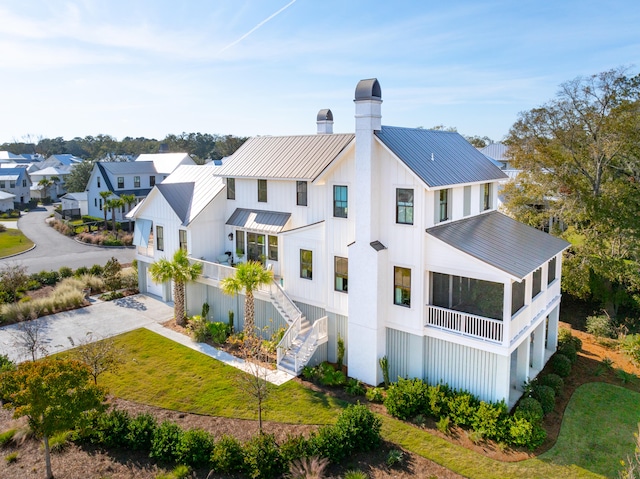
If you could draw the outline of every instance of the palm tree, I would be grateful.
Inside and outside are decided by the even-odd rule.
[[[133,194],[122,194],[120,197],[127,206],[129,212],[131,209],[131,205],[135,203],[136,201],[136,196]],[[128,225],[128,230],[130,233],[131,229],[131,220],[129,220]]]
[[[105,210],[108,209],[112,212],[112,222],[113,232],[116,233],[116,210],[124,206],[124,202],[122,198],[115,197],[106,201],[105,205]]]
[[[245,308],[244,331],[249,336],[253,336],[255,327],[255,311],[254,296],[253,292],[261,286],[270,283],[273,279],[273,275],[272,271],[267,271],[260,262],[253,261],[238,264],[235,275],[230,277],[224,278],[221,282],[223,293],[233,296],[245,289]]]
[[[188,259],[187,252],[179,247],[174,254],[172,261],[163,258],[151,264],[149,268],[149,272],[153,280],[158,283],[163,283],[167,281],[173,281],[174,311],[175,320],[178,325],[183,326],[186,324],[185,299],[185,287],[188,282],[196,279],[200,274],[203,266],[199,263],[191,264]]]
[[[54,183],[51,180],[46,178],[41,178],[43,179],[39,180],[38,185],[43,187],[43,193],[42,200],[49,196],[47,193],[48,188]]]
[[[106,231],[108,229],[107,220],[107,206],[106,208],[107,199],[111,196],[111,192],[107,190],[108,191],[103,191],[99,192],[99,193],[103,200],[103,205],[104,223],[104,227]]]

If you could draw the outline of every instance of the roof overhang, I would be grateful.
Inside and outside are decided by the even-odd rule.
[[[290,213],[259,210],[249,209],[237,208],[227,221],[225,225],[234,226],[246,230],[264,233],[276,234],[282,232],[291,215]]]

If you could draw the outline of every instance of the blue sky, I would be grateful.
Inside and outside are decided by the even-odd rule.
[[[102,134],[162,139],[167,133],[196,132],[250,136],[316,133],[315,118],[318,110],[330,107],[335,116],[334,132],[351,132],[354,128],[353,90],[360,79],[376,77],[382,86],[382,124],[412,127],[455,126],[460,133],[502,139],[519,114],[552,99],[562,82],[625,65],[637,73],[640,62],[640,2],[633,0],[440,1],[368,0],[187,0],[170,2],[161,0],[2,0],[0,8],[0,142],[40,137],[72,137]]]

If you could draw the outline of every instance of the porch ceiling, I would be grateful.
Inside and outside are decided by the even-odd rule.
[[[515,277],[522,279],[559,253],[570,246],[568,242],[521,223],[495,211],[426,229],[427,233],[451,246]]]

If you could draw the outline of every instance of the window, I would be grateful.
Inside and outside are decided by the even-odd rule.
[[[396,223],[413,225],[414,201],[413,189],[406,189],[396,188]]]
[[[96,207],[98,206],[98,202],[97,198],[94,198],[94,206]]]
[[[526,279],[521,282],[512,282],[512,316],[516,314],[518,311],[524,307],[525,299]]]
[[[308,183],[305,181],[296,181],[296,204],[300,206],[307,206],[307,191]]]
[[[482,207],[484,211],[489,210],[491,207],[492,192],[491,189],[491,183],[485,183],[483,186],[483,190]]]
[[[532,297],[534,298],[539,294],[541,290],[542,276],[542,270],[543,269],[539,268],[533,273],[532,292]]]
[[[250,261],[257,261],[264,262],[265,246],[265,235],[261,234],[247,232],[247,259]]]
[[[258,184],[258,202],[267,202],[267,180],[257,180]]]
[[[231,200],[235,200],[235,178],[227,178],[227,199]]]
[[[399,267],[394,267],[394,304],[403,306],[410,307],[411,291],[411,269]]]
[[[436,219],[440,222],[448,220],[450,216],[450,209],[449,194],[450,194],[448,189],[444,189],[436,192],[436,196],[437,214]]]
[[[98,175],[97,180],[97,187],[101,187],[101,179]]]
[[[551,284],[556,278],[556,257],[553,257],[548,263],[548,284]]]
[[[22,182],[22,187],[26,187],[27,185],[26,179],[23,179]]]
[[[10,180],[10,184],[9,187],[11,188],[15,188],[16,186],[16,181],[14,180]]]
[[[471,186],[465,186],[463,192],[463,216],[469,216],[471,213]]]
[[[236,230],[236,254],[239,258],[243,256],[245,253],[245,235],[244,231],[238,230]]]
[[[342,186],[334,185],[333,189],[334,197],[333,205],[334,207],[334,217],[347,218],[348,200],[348,191],[347,186]]]
[[[308,250],[300,249],[300,277],[302,278],[312,280],[312,251]]]
[[[6,182],[4,181],[0,181],[0,188],[6,188]]]
[[[348,290],[348,259],[346,258],[336,256],[334,259],[334,285],[335,291],[344,292],[346,293]]]
[[[134,176],[134,188],[140,188],[140,176]]]
[[[161,226],[156,226],[156,240],[157,250],[159,251],[163,251],[164,249],[164,244],[163,227]]]
[[[117,177],[117,187],[120,189],[124,188],[124,177]]]
[[[149,178],[149,186],[151,187],[155,186],[155,176],[151,175]]]
[[[277,236],[268,236],[268,259],[274,261],[278,261],[278,240]]]
[[[179,230],[179,247],[184,250],[187,251],[187,231],[185,230]]]
[[[499,320],[503,319],[504,284],[471,278],[433,272],[431,276],[431,284],[432,288],[431,303],[435,306],[480,316]]]
[[[99,208],[102,212],[102,198],[100,198],[99,201]]]

